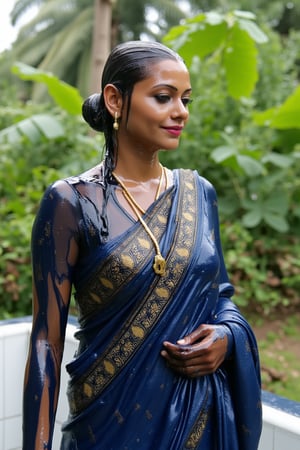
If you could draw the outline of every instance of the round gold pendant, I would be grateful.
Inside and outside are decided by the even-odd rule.
[[[165,275],[166,271],[166,262],[164,258],[160,255],[156,255],[154,259],[154,261],[153,268],[155,273],[162,276]]]

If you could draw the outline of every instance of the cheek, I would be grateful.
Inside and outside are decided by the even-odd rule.
[[[139,102],[133,103],[130,112],[129,119],[131,115],[134,120],[140,122],[140,123],[144,122],[148,122],[148,126],[152,123],[158,123],[164,120],[168,112],[168,105],[161,105],[156,102],[155,99],[149,98],[140,103]]]

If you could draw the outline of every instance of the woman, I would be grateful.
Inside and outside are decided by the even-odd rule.
[[[102,93],[91,96],[83,105],[83,117],[95,130],[105,132],[106,154],[103,162],[84,174],[54,183],[45,194],[33,228],[32,248],[34,283],[34,308],[31,344],[25,376],[24,401],[24,450],[50,449],[58,397],[61,359],[71,291],[73,286],[79,313],[78,351],[74,360],[67,367],[70,377],[68,392],[70,415],[63,428],[61,450],[135,450],[181,450],[185,449],[226,450],[257,450],[261,427],[260,377],[256,341],[249,326],[230,299],[233,293],[224,264],[220,242],[216,196],[212,185],[194,171],[165,169],[159,162],[159,150],[172,150],[178,147],[180,135],[188,119],[191,88],[188,70],[177,54],[160,44],[138,42],[124,43],[114,49],[108,59],[102,76]]]

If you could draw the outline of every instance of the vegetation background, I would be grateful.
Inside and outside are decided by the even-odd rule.
[[[102,136],[92,136],[80,116],[82,98],[95,91],[100,79],[101,66],[110,48],[117,43],[131,39],[153,39],[165,42],[183,56],[191,72],[194,100],[190,109],[191,116],[178,152],[162,154],[163,162],[170,167],[186,167],[196,169],[214,184],[218,192],[221,228],[226,264],[236,289],[235,301],[243,311],[256,331],[260,347],[264,388],[300,401],[300,327],[299,323],[300,287],[300,110],[300,0],[292,2],[251,0],[237,1],[159,1],[107,0],[60,2],[56,0],[33,1],[17,0],[12,15],[13,24],[18,22],[28,7],[38,6],[36,16],[22,28],[11,49],[0,54],[0,218],[0,319],[31,314],[30,236],[32,224],[42,195],[47,186],[56,179],[78,173],[99,162],[102,156]]]

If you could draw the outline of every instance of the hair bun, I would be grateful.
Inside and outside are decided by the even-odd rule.
[[[102,95],[96,93],[88,97],[84,102],[82,106],[82,115],[84,119],[94,130],[102,132],[104,129],[103,114]]]

